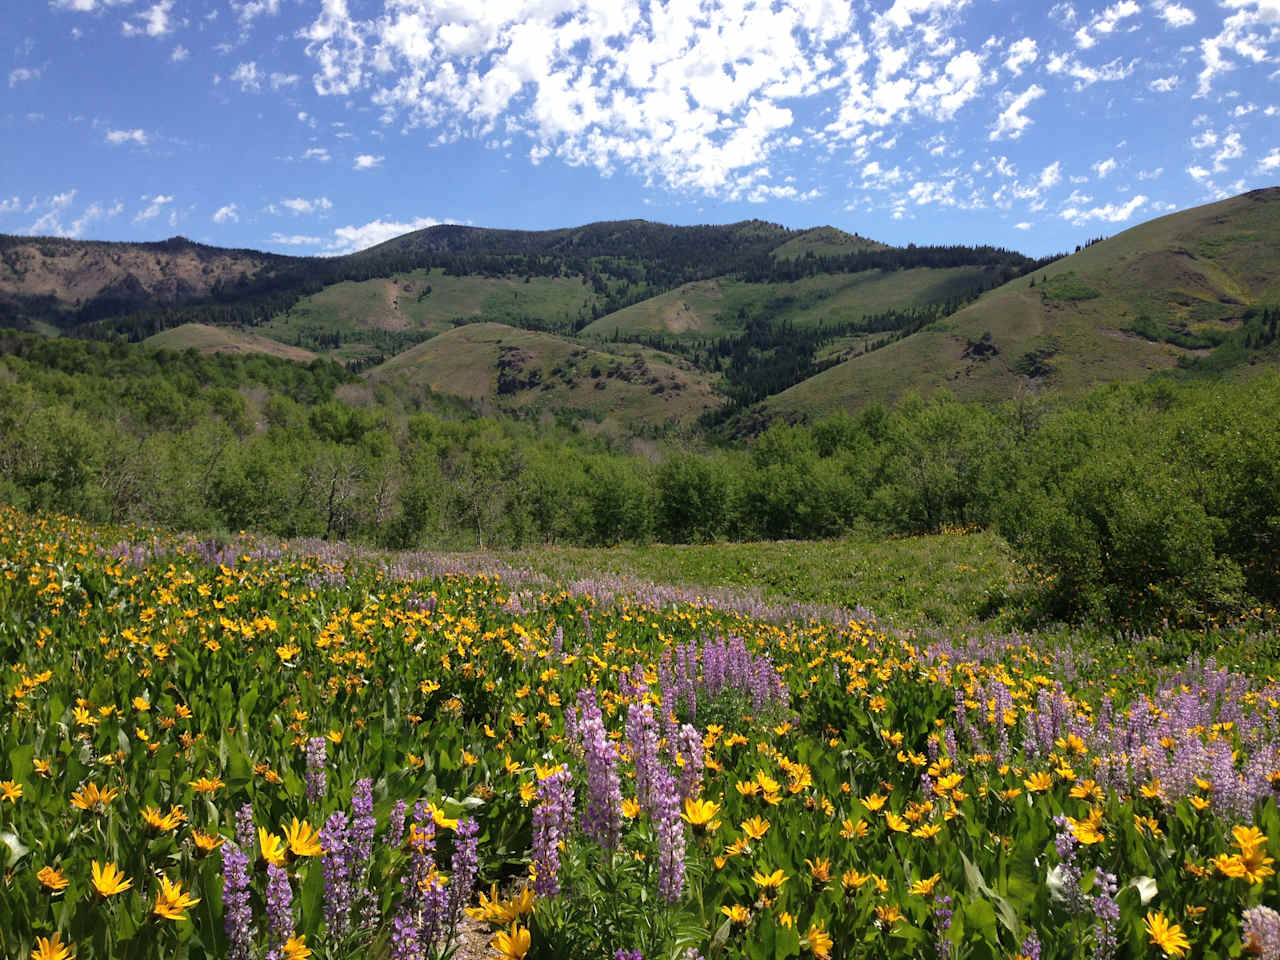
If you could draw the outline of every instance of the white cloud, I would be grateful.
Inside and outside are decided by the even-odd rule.
[[[1065,74],[1075,79],[1074,87],[1078,91],[1099,82],[1114,82],[1126,79],[1132,74],[1138,62],[1136,59],[1125,63],[1118,57],[1107,63],[1097,67],[1084,64],[1070,56],[1056,54],[1047,61],[1046,69],[1051,75]]]
[[[1112,157],[1092,164],[1092,168],[1099,179],[1104,179],[1117,168],[1117,161]]]
[[[1207,97],[1216,76],[1236,68],[1235,56],[1254,63],[1260,63],[1276,57],[1267,50],[1280,44],[1280,0],[1221,0],[1220,6],[1234,9],[1238,11],[1224,20],[1217,35],[1201,38],[1200,46],[1203,68],[1199,74],[1196,97]]]
[[[1209,179],[1211,172],[1204,168],[1197,165],[1190,165],[1186,168],[1186,172],[1194,179],[1203,183]]]
[[[1159,13],[1169,27],[1180,28],[1192,25],[1196,22],[1196,15],[1192,10],[1175,2],[1158,4]]]
[[[230,80],[238,84],[243,92],[260,92],[265,78],[254,61],[239,63],[231,75]]]
[[[358,171],[363,170],[368,170],[376,168],[383,162],[384,157],[380,155],[361,154],[356,157],[354,162],[353,169]]]
[[[1031,222],[1023,221],[1015,224],[1015,228],[1021,231],[1026,231],[1031,229],[1033,225]]]
[[[190,52],[184,45],[178,44],[171,53],[170,57],[170,61],[175,63],[184,61],[189,58]]]
[[[1224,172],[1228,161],[1239,159],[1244,155],[1245,149],[1240,134],[1232,132],[1222,138],[1218,152],[1214,156],[1214,164],[1213,168],[1215,172]]]
[[[1037,186],[1038,190],[1050,189],[1061,181],[1061,161],[1057,161],[1044,168],[1040,175]]]
[[[1090,49],[1098,43],[1099,39],[1093,34],[1101,34],[1104,38],[1114,32],[1122,21],[1139,14],[1141,7],[1133,0],[1120,0],[1095,16],[1088,25],[1077,30],[1074,37],[1077,46],[1081,49]]]
[[[1272,173],[1280,169],[1280,148],[1273,148],[1269,153],[1259,161],[1258,167],[1258,171],[1262,173]]]
[[[1137,177],[1140,181],[1152,180],[1160,177],[1164,171],[1164,167],[1157,167],[1151,170],[1143,170],[1138,172]]]
[[[289,246],[319,246],[327,243],[326,238],[304,235],[288,235],[277,232],[273,232],[271,236],[273,242],[277,244]]]
[[[1148,197],[1137,194],[1124,204],[1119,205],[1112,203],[1087,209],[1082,209],[1074,206],[1063,209],[1061,213],[1062,219],[1067,220],[1078,226],[1092,220],[1098,220],[1113,223],[1125,222],[1131,218],[1135,212],[1148,202]]]
[[[38,79],[43,71],[39,68],[34,68],[20,67],[10,71],[8,78],[8,82],[10,89],[18,85],[18,84]]]
[[[322,163],[326,163],[330,161],[331,157],[327,148],[321,147],[313,147],[307,149],[298,159],[305,160],[313,160]]]
[[[247,0],[247,2],[238,2],[238,0],[231,0],[231,7],[236,10],[238,19],[244,27],[260,16],[265,15],[273,16],[279,13],[280,0]]]
[[[24,206],[17,197],[0,204],[0,213],[24,211],[29,212],[43,206],[45,211],[30,227],[28,232],[37,235],[49,235],[72,238],[77,238],[83,235],[87,228],[94,223],[113,218],[123,212],[123,204],[118,201],[108,207],[94,201],[68,224],[64,224],[63,217],[67,215],[75,200],[78,190],[74,189],[53,196],[42,205],[37,197]]]
[[[213,214],[212,219],[213,223],[221,224],[229,222],[239,222],[238,207],[236,203],[231,203],[221,207]]]
[[[964,3],[956,0],[895,0],[883,14],[871,14],[867,38],[857,29],[861,11],[845,0],[775,0],[746,3],[658,3],[545,0],[536,3],[448,4],[425,0],[394,0],[380,16],[363,19],[346,0],[328,0],[301,34],[314,67],[312,81],[318,94],[348,97],[365,91],[386,124],[426,127],[434,144],[469,138],[485,143],[525,138],[516,149],[536,163],[549,157],[608,174],[623,167],[652,185],[732,199],[762,194],[755,169],[770,169],[768,188],[785,188],[786,162],[771,163],[776,154],[858,138],[864,130],[915,117],[944,123],[976,101],[993,78],[986,47],[968,50],[955,33]],[[835,114],[821,130],[806,129],[794,105],[820,94],[835,100]],[[809,192],[808,185],[794,184],[796,200]]]
[[[992,129],[988,139],[992,141],[1007,138],[1016,140],[1033,121],[1022,113],[1033,101],[1043,96],[1046,91],[1037,84],[1032,84],[1027,90],[1008,101],[1004,110],[999,114],[996,124]]]
[[[1008,48],[1008,55],[1004,63],[1005,67],[1016,76],[1020,75],[1024,66],[1035,62],[1038,56],[1038,47],[1036,41],[1029,37],[1025,37],[1013,43]]]
[[[299,75],[295,74],[287,74],[276,72],[270,74],[270,84],[273,91],[278,91],[284,88],[290,88],[296,86],[301,79]]]
[[[411,221],[404,222],[385,220],[374,220],[362,225],[339,227],[334,230],[334,239],[326,252],[335,253],[349,253],[365,249],[406,233],[445,223],[458,223],[454,220],[437,220],[433,218],[416,218]]]
[[[144,35],[151,37],[162,37],[174,31],[169,16],[174,5],[173,0],[162,0],[139,14],[140,24],[126,21],[123,26],[123,31],[126,36]]]
[[[1180,78],[1174,74],[1169,76],[1155,79],[1148,84],[1149,89],[1156,92],[1165,93],[1170,92],[1176,88],[1180,82]]]
[[[174,199],[172,195],[157,194],[152,196],[143,195],[141,199],[149,204],[132,219],[135,224],[149,221],[159,216]]]
[[[281,206],[293,215],[310,214],[327,211],[332,208],[332,202],[326,197],[319,197],[312,199],[298,197],[282,199],[277,207],[276,203],[268,206],[268,212],[279,215]]]
[[[109,129],[104,137],[110,145],[120,145],[131,143],[141,146],[146,146],[150,140],[148,135],[143,129],[121,130]]]

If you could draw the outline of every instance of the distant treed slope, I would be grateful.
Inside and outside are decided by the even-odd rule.
[[[59,238],[34,238],[0,235],[0,323],[11,324],[19,320],[37,321],[58,325],[77,324],[148,307],[179,304],[234,292],[298,263],[298,259],[246,250],[230,250],[201,245],[179,238],[157,243],[118,243],[75,241]]]
[[[1138,226],[1000,287],[955,314],[879,351],[852,358],[768,400],[766,415],[807,416],[945,388],[963,397],[991,400],[1013,397],[1020,389],[1050,385],[1072,393],[1097,383],[1137,379],[1154,371],[1176,367],[1224,369],[1246,361],[1268,336],[1252,331],[1266,307],[1280,303],[1280,188],[1270,188],[1169,215]]]

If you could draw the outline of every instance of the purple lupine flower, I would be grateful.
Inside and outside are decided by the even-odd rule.
[[[419,923],[415,912],[406,906],[407,894],[393,917],[390,947],[392,960],[422,960],[424,953],[420,937]]]
[[[650,804],[650,796],[656,771],[661,765],[658,753],[658,742],[655,718],[651,704],[641,702],[629,704],[626,725],[626,732],[635,769],[638,802],[648,810]]]
[[[242,852],[251,857],[255,848],[256,836],[252,805],[247,802],[241,806],[236,815],[236,823],[235,828],[236,842]]]
[[[677,734],[677,740],[679,751],[683,758],[683,764],[680,775],[679,790],[681,798],[690,799],[696,798],[701,790],[704,759],[702,738],[695,727],[684,723]]]
[[[532,857],[536,874],[534,882],[535,893],[540,897],[555,897],[559,892],[560,842],[568,837],[574,809],[574,795],[568,770],[562,767],[537,783],[538,806],[533,812],[533,844]]]
[[[1061,861],[1050,876],[1056,876],[1059,889],[1058,894],[1072,915],[1084,914],[1089,908],[1081,888],[1082,873],[1080,864],[1075,861],[1078,848],[1078,841],[1067,822],[1065,815],[1060,814],[1053,819],[1060,831],[1055,837],[1055,849]]]
[[[451,936],[473,892],[479,864],[478,855],[478,838],[479,828],[475,818],[461,818],[455,829],[455,842],[451,865],[451,876],[449,886],[448,924]]]
[[[936,946],[939,960],[947,960],[952,954],[952,944],[948,936],[954,911],[951,907],[952,900],[950,896],[938,896],[934,902],[934,910]]]
[[[1111,960],[1115,955],[1118,945],[1116,930],[1120,917],[1119,905],[1115,898],[1118,890],[1117,879],[1114,874],[1100,872],[1097,876],[1092,899],[1092,907],[1095,918],[1093,930],[1094,938],[1094,956],[1104,960]]]
[[[225,843],[222,848],[224,928],[228,942],[228,960],[250,960],[254,933],[252,927],[252,910],[250,899],[249,857],[234,843]]]
[[[434,823],[423,801],[415,805],[408,872],[401,877],[401,896],[393,920],[391,947],[393,960],[422,960],[439,926],[440,909],[434,888],[440,884],[436,875],[434,856],[435,842]]]
[[[305,753],[306,759],[306,801],[313,804],[322,802],[325,796],[327,785],[327,778],[325,769],[326,749],[327,740],[323,737],[313,737],[307,741]]]
[[[407,803],[402,799],[396,802],[389,817],[387,827],[387,845],[393,849],[399,848],[404,837]]]
[[[370,778],[360,778],[355,784],[351,800],[352,814],[350,839],[353,853],[353,862],[360,867],[366,865],[372,856],[376,822],[373,812],[372,781]]]
[[[449,913],[450,895],[441,878],[433,872],[426,881],[422,893],[422,910],[420,924],[420,942],[429,947],[435,944],[446,932],[447,917]],[[452,927],[447,932],[448,937],[452,937]]]
[[[587,800],[584,815],[584,831],[605,850],[611,852],[617,848],[621,835],[621,795],[617,747],[608,738],[602,715],[593,692],[589,690],[582,690],[577,697],[582,719],[577,731],[580,738],[587,771]]]
[[[685,869],[685,839],[684,824],[680,814],[680,799],[677,781],[664,766],[658,764],[651,789],[649,810],[657,838],[659,869],[659,892],[668,903],[676,903],[683,892]]]
[[[280,956],[280,950],[293,932],[292,891],[287,871],[273,863],[269,863],[267,868],[268,880],[266,892],[266,908],[270,946],[268,958],[276,958]]]
[[[564,635],[563,626],[558,625],[552,636],[550,644],[553,655],[558,660],[562,657]]]
[[[615,954],[614,960],[644,960],[642,951],[638,949],[628,951],[623,948],[618,948]]]
[[[1242,915],[1242,937],[1246,951],[1264,960],[1280,960],[1280,915],[1274,909],[1259,905],[1244,911]]]
[[[324,915],[330,937],[336,939],[344,937],[350,931],[350,915],[353,897],[352,876],[355,865],[348,819],[341,811],[335,811],[328,818],[319,832],[319,839],[324,850],[321,863],[324,881]]]
[[[1028,933],[1019,951],[1020,955],[1028,960],[1040,960],[1042,947],[1036,932],[1033,930]]]

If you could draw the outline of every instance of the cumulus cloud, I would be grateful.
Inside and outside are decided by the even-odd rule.
[[[121,130],[110,129],[106,132],[105,139],[111,145],[120,145],[131,143],[141,146],[146,146],[149,142],[149,135],[143,129]]]
[[[327,148],[321,147],[308,148],[300,157],[290,159],[298,159],[304,161],[314,161],[322,163],[326,163],[331,160],[331,156]]]
[[[319,197],[311,199],[297,197],[283,199],[277,204],[270,204],[267,208],[268,212],[279,215],[283,210],[295,215],[312,214],[327,211],[332,208],[332,202],[326,197]]]
[[[1078,29],[1074,36],[1076,44],[1080,49],[1090,49],[1100,41],[1097,35],[1108,36],[1114,32],[1121,22],[1141,12],[1141,7],[1133,0],[1122,0],[1106,8],[1092,19],[1089,24]]]
[[[1043,169],[1040,174],[1037,186],[1039,190],[1049,189],[1058,184],[1061,180],[1061,161],[1056,161]]]
[[[380,155],[361,154],[356,157],[352,168],[357,171],[374,169],[382,164],[384,157]]]
[[[1180,78],[1174,74],[1167,77],[1158,78],[1149,82],[1148,86],[1152,91],[1164,93],[1170,92],[1176,88],[1180,82]]]
[[[1258,162],[1258,171],[1262,173],[1272,173],[1280,169],[1280,148],[1272,148],[1272,150]]]
[[[142,195],[141,200],[147,204],[133,219],[133,223],[141,223],[149,221],[161,215],[174,199],[172,195],[157,194],[153,196]],[[175,222],[171,211],[170,223]]]
[[[1036,41],[1029,37],[1025,37],[1010,45],[1008,49],[1008,55],[1004,62],[1005,67],[1016,76],[1020,75],[1023,67],[1035,62],[1038,56],[1038,47]]]
[[[1222,0],[1221,6],[1238,10],[1223,21],[1220,31],[1215,35],[1200,39],[1200,49],[1203,68],[1198,76],[1196,97],[1205,97],[1209,94],[1215,77],[1236,68],[1237,58],[1254,63],[1262,63],[1275,57],[1274,49],[1280,45],[1280,0]]]
[[[1021,231],[1026,231],[1031,229],[1033,225],[1031,222],[1023,221],[1015,224],[1015,228]]]
[[[19,67],[10,71],[8,78],[8,83],[10,88],[14,88],[19,84],[38,79],[42,72],[40,68]]]
[[[171,53],[170,57],[170,61],[175,63],[184,61],[189,58],[190,52],[184,45],[178,44]]]
[[[125,36],[139,36],[144,35],[155,38],[164,36],[174,31],[169,15],[174,5],[173,0],[162,0],[140,13],[136,21],[125,21],[122,28]]]
[[[1157,3],[1158,13],[1168,26],[1176,29],[1192,25],[1196,22],[1196,15],[1192,10],[1175,2]]]
[[[28,232],[37,235],[50,235],[71,238],[81,237],[92,224],[118,216],[123,210],[123,204],[118,201],[109,206],[96,202],[90,203],[79,215],[72,218],[68,224],[63,221],[69,214],[79,190],[73,189],[50,197],[43,205],[37,198],[22,207],[17,197],[0,204],[0,212],[16,212],[20,209],[27,211],[44,207],[44,211],[30,227]]]
[[[1080,226],[1091,220],[1118,223],[1127,221],[1150,199],[1143,195],[1136,195],[1124,204],[1111,203],[1086,209],[1074,206],[1069,206],[1061,211],[1062,219],[1070,221],[1073,225]]]
[[[434,143],[473,138],[484,141],[525,137],[532,162],[552,157],[608,174],[619,168],[631,170],[652,184],[728,198],[760,194],[761,182],[749,175],[760,167],[771,169],[769,188],[784,189],[783,166],[770,159],[800,146],[854,140],[864,131],[913,117],[945,122],[978,101],[990,80],[986,50],[965,49],[953,33],[963,4],[952,0],[898,0],[869,20],[870,45],[858,28],[859,11],[844,0],[775,0],[769,3],[695,5],[567,0],[535,4],[441,4],[427,0],[399,0],[365,20],[344,0],[328,0],[302,35],[314,66],[312,84],[320,95],[349,96],[365,92],[387,122],[429,128]],[[823,93],[836,100],[834,118],[821,130],[804,130],[793,104]],[[1009,53],[1019,67],[1032,52],[1024,45]],[[808,191],[794,184],[797,198]]]
[[[989,135],[991,141],[1003,139],[1017,139],[1033,121],[1023,113],[1033,101],[1045,95],[1046,90],[1034,82],[1027,90],[1009,100],[1005,108],[999,115],[996,122]]]
[[[1099,82],[1115,82],[1125,80],[1133,73],[1138,61],[1132,60],[1126,63],[1119,57],[1099,66],[1088,65],[1071,56],[1056,54],[1046,62],[1046,70],[1053,75],[1065,74],[1075,79],[1074,87],[1078,91]]]
[[[1109,174],[1115,170],[1117,166],[1117,162],[1113,156],[1105,160],[1094,163],[1092,167],[1098,179],[1105,179]]]
[[[265,79],[264,75],[259,69],[255,61],[240,62],[230,76],[231,81],[238,84],[242,92],[260,92]]]
[[[277,232],[273,232],[271,238],[274,243],[287,246],[321,246],[327,242],[326,238],[322,237],[294,234],[288,235]]]
[[[237,203],[231,203],[221,207],[213,214],[212,219],[213,223],[221,224],[232,222],[239,222],[238,207]]]
[[[334,237],[326,252],[335,253],[349,253],[365,249],[406,233],[445,223],[459,223],[455,220],[439,220],[432,218],[421,217],[408,221],[397,221],[377,219],[361,225],[353,225],[335,228]]]

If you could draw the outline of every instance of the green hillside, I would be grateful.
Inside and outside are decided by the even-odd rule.
[[[635,346],[621,346],[610,352],[586,347],[557,336],[488,322],[463,325],[396,356],[368,372],[370,382],[392,384],[401,389],[427,386],[433,391],[458,396],[506,411],[527,414],[544,411],[598,421],[612,420],[628,428],[690,422],[723,401],[711,390],[711,377],[673,356]]]
[[[579,315],[588,314],[597,297],[580,277],[519,277],[451,276],[439,268],[417,270],[389,277],[334,284],[300,300],[291,310],[259,327],[260,332],[279,341],[327,353],[343,360],[376,353],[391,354],[464,322],[484,321],[568,331]]]
[[[856,234],[850,234],[830,226],[822,226],[806,230],[776,248],[773,252],[774,258],[787,259],[801,257],[811,254],[815,256],[841,256],[859,252],[889,249],[887,245]]]
[[[788,283],[751,283],[724,277],[691,283],[600,318],[582,330],[582,336],[623,339],[651,335],[693,339],[725,336],[741,331],[749,316],[789,322],[798,327],[830,326],[859,320],[866,316],[965,296],[982,284],[991,282],[992,271],[982,265],[950,268],[919,268],[903,270],[869,270],[856,273],[820,274]]]
[[[305,363],[315,359],[317,355],[313,352],[244,330],[194,323],[190,323],[155,334],[143,341],[144,346],[178,351],[194,349],[202,353],[259,353]]]
[[[1161,217],[1094,244],[1039,271],[1001,286],[951,317],[877,351],[859,355],[781,393],[764,404],[763,415],[806,416],[946,388],[964,398],[994,400],[1012,397],[1021,389],[1050,387],[1073,393],[1097,383],[1136,379],[1210,356],[1221,342],[1229,346],[1253,309],[1280,301],[1280,189],[1272,188]]]

